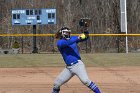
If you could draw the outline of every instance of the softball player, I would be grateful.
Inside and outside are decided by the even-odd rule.
[[[84,41],[88,39],[88,31],[86,31],[82,34],[79,36],[70,36],[71,31],[70,29],[66,27],[62,27],[56,34],[56,38],[58,38],[61,40],[58,40],[57,45],[58,49],[60,52],[63,58],[66,65],[66,66],[63,71],[59,74],[54,83],[53,92],[51,93],[59,93],[61,85],[62,85],[67,82],[75,75],[79,78],[81,82],[89,88],[95,93],[101,93],[99,89],[96,84],[89,79],[86,71],[84,63],[81,60],[81,59],[80,55],[78,51],[77,43]]]

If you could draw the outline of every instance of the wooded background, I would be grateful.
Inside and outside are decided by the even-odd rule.
[[[72,31],[72,33],[80,33],[79,28],[79,22],[80,18],[90,18],[91,20],[91,24],[89,28],[90,32],[90,33],[94,34],[101,33],[99,34],[108,33],[112,34],[119,33],[120,33],[120,0],[0,0],[0,34],[22,34],[20,33],[28,34],[32,33],[34,27],[30,26],[12,26],[11,21],[11,10],[14,9],[29,9],[40,8],[38,9],[45,8],[56,8],[57,12],[57,24],[55,25],[37,25],[37,33],[40,34],[45,34],[49,33],[52,34],[56,33],[58,29],[64,25],[70,27]],[[90,39],[86,42],[79,44],[79,48],[81,52],[93,53],[98,52],[125,52],[125,37],[115,37],[111,36],[105,37],[101,36],[99,37],[95,36],[97,37],[90,37]],[[140,34],[140,0],[127,0],[127,11],[128,29],[128,33],[131,34]],[[20,48],[22,47],[24,53],[29,52],[31,52],[33,46],[32,43],[32,37],[15,37],[9,36],[11,37],[0,37],[0,48],[4,49],[7,48],[12,48],[12,44],[16,41],[20,43]],[[53,37],[37,37],[37,46],[40,52],[56,52],[58,51],[56,47],[56,39]],[[140,50],[140,37],[134,37],[130,36],[132,37],[128,37],[128,42],[129,52],[135,52]]]

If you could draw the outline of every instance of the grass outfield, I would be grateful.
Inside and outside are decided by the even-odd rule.
[[[12,67],[38,67],[55,66],[63,66],[65,65],[62,58],[60,54],[16,54],[18,55],[10,54],[1,54],[0,57],[0,66],[1,68]],[[140,53],[130,53],[126,54],[120,53],[98,53],[94,54],[81,54],[81,55],[83,62],[88,66],[104,67],[115,66],[140,66]]]

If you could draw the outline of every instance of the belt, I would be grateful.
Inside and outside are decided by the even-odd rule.
[[[71,66],[78,63],[79,60],[72,62],[69,64],[67,64],[67,66]]]

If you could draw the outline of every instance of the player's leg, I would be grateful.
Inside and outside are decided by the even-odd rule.
[[[96,93],[101,93],[98,87],[95,83],[91,81],[90,84],[89,86],[88,84],[88,88],[89,88]]]
[[[60,89],[60,86],[67,82],[69,80],[73,77],[73,75],[66,67],[58,76],[55,81],[54,83],[53,92],[51,93],[59,93]]]
[[[79,78],[81,82],[89,88],[96,93],[101,93],[99,89],[95,83],[94,83],[90,80],[89,79],[86,71],[85,66],[82,61],[78,61],[80,62],[74,66],[76,67],[73,67],[73,71]]]

